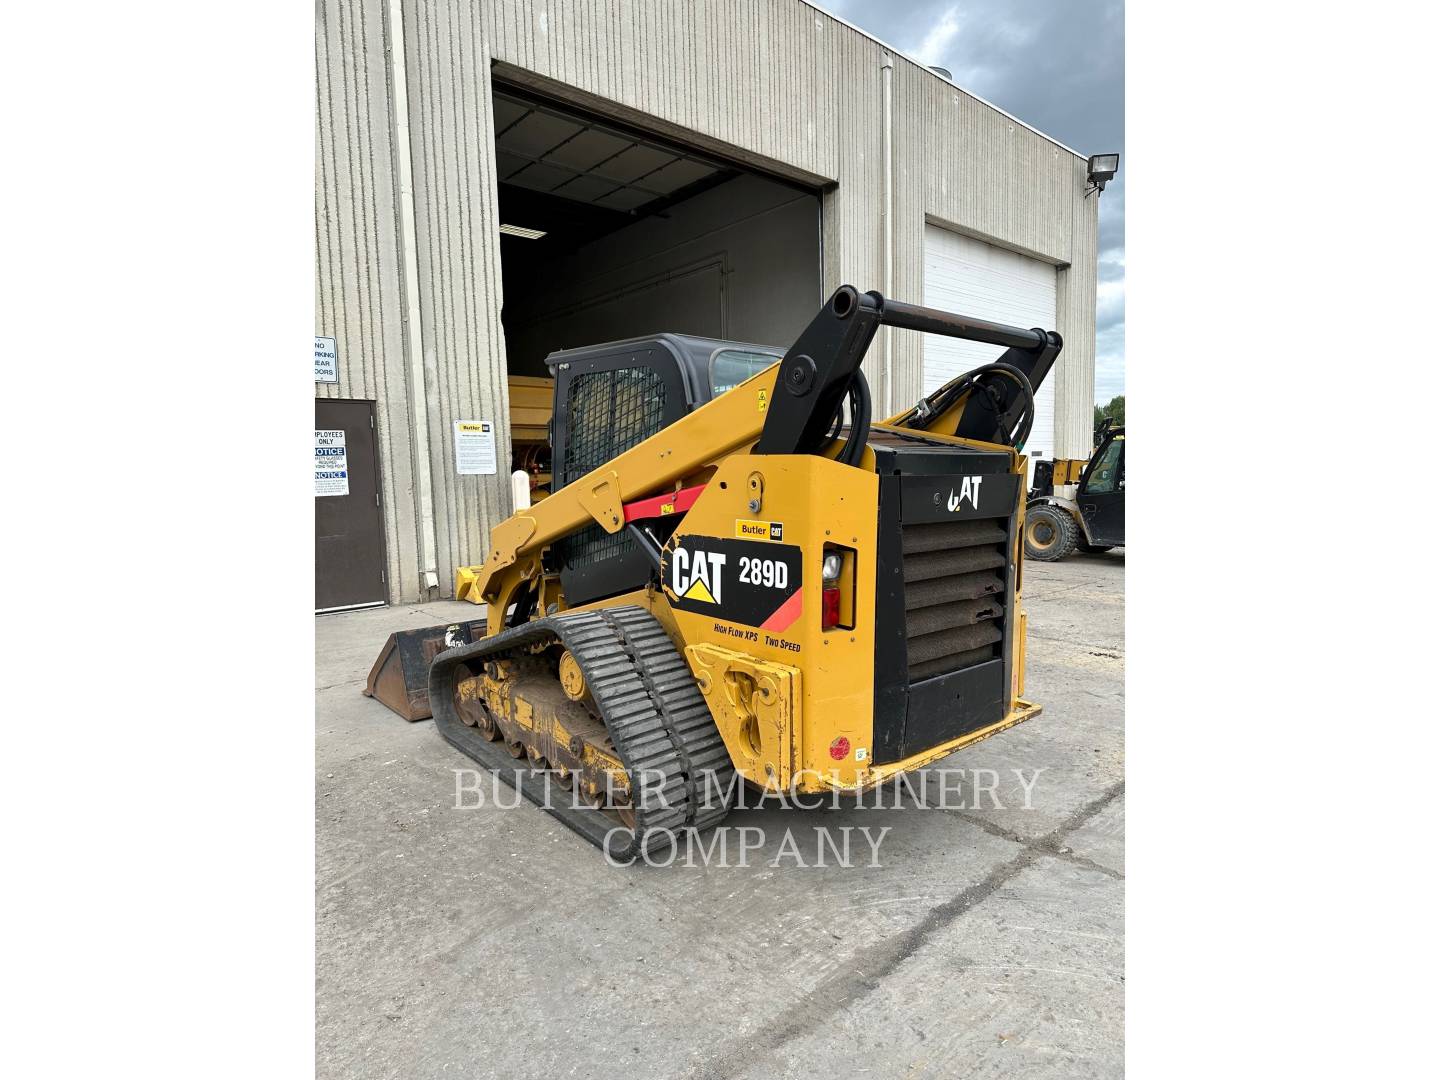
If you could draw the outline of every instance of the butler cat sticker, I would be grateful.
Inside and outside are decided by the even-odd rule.
[[[735,534],[737,538],[768,540],[778,542],[783,541],[783,523],[778,522],[737,519],[735,525]]]
[[[676,535],[662,552],[662,579],[667,597],[675,608],[778,633],[783,632],[799,618],[802,605],[802,553],[800,547],[770,542],[684,535]]]

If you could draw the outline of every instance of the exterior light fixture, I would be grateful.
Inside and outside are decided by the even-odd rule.
[[[498,231],[502,234],[533,240],[539,239],[547,235],[546,231],[506,224],[501,224]]]
[[[1114,178],[1118,171],[1119,153],[1094,155],[1089,158],[1087,164],[1087,179],[1095,191],[1103,191],[1107,183]]]

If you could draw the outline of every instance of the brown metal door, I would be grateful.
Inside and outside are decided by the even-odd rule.
[[[316,430],[315,511],[316,539],[316,611],[323,611],[386,602],[385,555],[372,401],[316,399],[315,426]]]

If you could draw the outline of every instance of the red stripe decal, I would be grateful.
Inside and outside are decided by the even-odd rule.
[[[765,622],[761,624],[760,629],[776,633],[781,633],[790,627],[801,615],[803,591],[797,588]]]
[[[624,518],[626,522],[649,519],[689,511],[705,488],[705,484],[651,498],[639,500],[624,505]]]

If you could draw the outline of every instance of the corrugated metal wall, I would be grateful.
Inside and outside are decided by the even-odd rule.
[[[441,592],[450,595],[455,567],[484,561],[490,528],[510,513],[508,478],[510,451],[506,361],[500,316],[502,297],[488,38],[483,23],[495,4],[406,0],[404,7],[422,327],[431,427],[431,454]],[[454,468],[453,423],[469,419],[489,419],[497,423],[499,471],[494,477],[458,476]]]
[[[403,319],[403,299],[384,3],[380,0],[325,0],[317,5],[316,46],[317,101],[316,160],[316,334],[336,337],[339,382],[315,385],[316,397],[374,399],[387,551],[387,575],[392,601],[418,598],[417,525]]]
[[[799,0],[403,0],[423,338],[428,387],[440,578],[446,592],[451,567],[483,560],[489,528],[509,510],[504,478],[455,477],[450,435],[453,419],[492,418],[508,431],[490,93],[492,71],[622,119],[793,178],[832,185],[822,200],[826,289],[848,281],[862,288],[881,288],[882,247],[881,74],[884,46]],[[922,297],[924,224],[929,220],[1057,264],[1059,327],[1067,345],[1056,373],[1058,452],[1088,454],[1093,382],[1097,199],[1084,200],[1084,161],[898,55],[893,74],[894,294],[903,300]],[[403,338],[386,321],[403,293],[385,284],[394,267],[392,216],[347,199],[343,185],[321,219],[318,334],[336,324],[342,362],[341,396],[378,396],[390,389],[384,376],[402,367]],[[371,165],[382,177],[346,180],[378,207],[394,196],[382,140],[388,137],[381,0],[321,0],[316,46],[320,71],[319,210],[336,177]],[[399,598],[409,599],[416,581],[413,500],[394,500],[392,564],[399,546]],[[896,401],[914,400],[922,389],[919,336],[894,332]],[[387,484],[401,477],[400,454],[386,432]],[[396,432],[404,420],[402,381],[389,401]],[[362,347],[376,376],[349,373]],[[877,386],[882,354],[875,349],[866,370]]]

